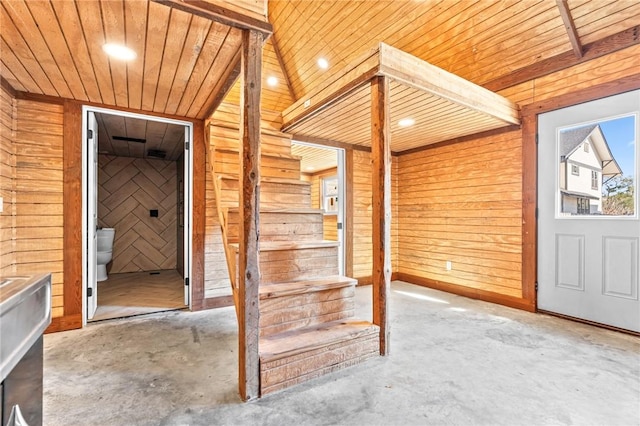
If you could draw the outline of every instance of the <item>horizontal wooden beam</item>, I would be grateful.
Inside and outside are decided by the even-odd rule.
[[[342,142],[336,141],[320,138],[307,136],[302,135],[292,134],[292,141],[296,141],[310,143],[338,148],[342,148],[348,150],[354,150],[358,151],[371,152],[371,147],[359,145],[355,145]]]
[[[380,42],[380,74],[384,75],[407,86],[420,90],[502,121],[507,124],[520,124],[519,110],[517,105],[504,97],[433,65],[403,51]]]
[[[231,10],[202,0],[152,0],[152,1],[180,10],[218,22],[222,24],[237,28],[256,31],[262,34],[265,41],[273,32],[273,27],[269,22],[260,20]]]
[[[581,63],[589,61],[640,43],[640,24],[631,28],[583,46],[583,57],[577,58],[571,50],[555,56],[535,63],[531,65],[483,84],[483,87],[493,91],[498,91],[566,69]]]

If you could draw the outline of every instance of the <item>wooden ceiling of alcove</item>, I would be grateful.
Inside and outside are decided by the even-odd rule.
[[[398,50],[381,43],[379,48],[347,68],[342,76],[323,89],[315,91],[283,112],[284,130],[303,140],[322,139],[370,147],[371,131],[371,91],[370,78],[374,75],[386,75],[390,80],[391,149],[396,153],[454,138],[508,126],[520,124],[518,106],[498,95]],[[403,128],[398,125],[399,120],[410,117],[415,120],[415,125]],[[304,100],[310,100],[312,105],[308,109],[304,108]]]
[[[0,74],[15,90],[121,107],[196,118],[204,118],[233,69],[241,44],[241,30],[149,0],[104,0],[100,1],[64,0],[38,1],[13,0],[0,2],[0,48],[2,52]],[[107,57],[101,49],[105,42],[125,43],[139,55],[129,63]]]

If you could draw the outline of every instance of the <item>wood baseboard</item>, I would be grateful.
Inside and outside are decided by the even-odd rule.
[[[44,331],[45,334],[82,328],[82,314],[74,314],[65,316],[53,318],[51,323],[48,328]]]
[[[356,277],[357,282],[357,286],[360,286],[371,285],[373,280],[372,276],[368,276],[364,277]],[[397,272],[393,272],[391,276],[391,281],[398,280],[398,274]]]
[[[473,288],[457,285],[400,272],[396,274],[397,280],[403,281],[417,285],[447,292],[470,298],[498,304],[531,312],[536,312],[535,302],[529,300]]]

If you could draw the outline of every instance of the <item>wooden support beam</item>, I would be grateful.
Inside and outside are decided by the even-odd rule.
[[[262,52],[262,35],[255,31],[243,30],[242,57],[241,117],[240,134],[241,141],[240,150],[241,178],[239,188],[239,218],[241,226],[239,228],[238,288],[239,350],[239,389],[241,398],[246,401],[258,398],[260,394],[259,363],[259,283],[260,279],[259,256],[259,242],[260,146],[260,107]]]
[[[199,16],[233,27],[243,29],[256,31],[265,36],[265,39],[273,33],[273,27],[269,22],[260,20],[202,0],[151,0],[158,3]]]
[[[391,276],[391,165],[390,132],[389,81],[387,77],[377,76],[371,81],[371,106],[372,136],[371,140],[372,172],[372,204],[373,286],[373,322],[380,327],[380,355],[388,355],[390,351],[389,340],[390,332],[387,311],[387,302],[389,297]]]
[[[581,58],[583,55],[583,49],[576,29],[575,24],[570,11],[567,0],[556,0],[557,5],[566,30],[574,53],[577,58]]]
[[[277,59],[280,67],[284,76],[285,81],[290,95],[294,104],[297,100],[297,96],[295,92],[291,83],[291,80],[284,64],[277,40],[275,34],[271,38],[271,42]]]

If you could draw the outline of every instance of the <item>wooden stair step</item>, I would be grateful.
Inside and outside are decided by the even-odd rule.
[[[261,152],[261,156],[264,157],[279,158],[295,160],[300,160],[303,158],[296,155],[283,153],[271,152]],[[220,152],[224,153],[237,154],[239,155],[239,149],[232,147],[221,147],[219,148],[215,148],[215,152]]]
[[[289,184],[294,185],[306,186],[310,186],[311,184],[310,182],[304,181],[297,179],[286,178],[268,177],[261,177],[261,183]],[[239,175],[227,174],[217,174],[218,178],[226,180],[232,180],[239,181]]]
[[[368,322],[354,319],[347,319],[319,324],[301,329],[291,330],[260,338],[260,360],[261,394],[265,395],[363,362],[379,354],[379,327]]]
[[[323,214],[325,210],[316,208],[289,208],[285,207],[281,208],[277,207],[260,207],[260,213],[273,214]],[[228,213],[239,213],[239,207],[230,207],[227,209]]]
[[[326,240],[310,240],[308,241],[293,242],[289,241],[263,241],[259,243],[259,252],[278,251],[299,250],[323,248],[339,247],[339,242]],[[239,250],[239,244],[233,243],[228,245],[232,247],[237,251]]]
[[[270,299],[279,297],[297,295],[352,286],[357,285],[357,280],[343,276],[330,276],[325,278],[305,280],[296,281],[284,283],[261,285],[259,291],[261,300]]]
[[[262,338],[259,341],[261,362],[265,363],[296,355],[309,351],[345,341],[367,336],[373,336],[378,337],[379,327],[367,321],[355,319],[343,320],[328,322],[301,329],[288,331]]]
[[[229,123],[229,122],[216,119],[209,120],[209,125],[215,127],[224,128],[226,129],[239,131],[239,126],[234,123]],[[269,135],[292,139],[292,135],[290,134],[267,128],[262,127],[260,130],[261,134],[265,134]]]

